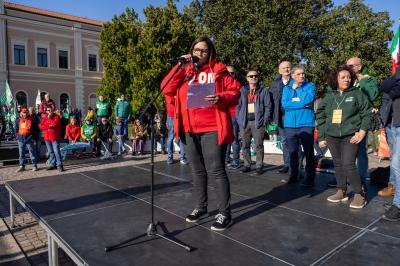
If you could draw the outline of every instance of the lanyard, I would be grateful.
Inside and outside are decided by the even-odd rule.
[[[341,101],[339,102],[341,103],[338,103],[336,98],[334,95],[334,100],[337,106],[337,108],[338,110],[340,106],[343,102],[346,97],[343,95],[343,97]]]

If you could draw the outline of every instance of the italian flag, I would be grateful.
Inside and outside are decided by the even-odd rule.
[[[400,66],[400,39],[399,41],[400,35],[400,25],[396,32],[393,40],[392,41],[391,47],[390,49],[390,53],[392,60],[392,74],[394,74],[396,70],[396,68]]]

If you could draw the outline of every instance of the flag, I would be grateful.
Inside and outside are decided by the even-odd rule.
[[[399,41],[400,35],[400,26],[399,26],[392,41],[391,47],[390,49],[390,53],[392,60],[392,74],[395,74],[396,68],[398,68],[400,65],[400,39]]]
[[[36,106],[41,104],[41,93],[39,89],[38,90],[38,91],[35,102],[35,108]]]
[[[13,96],[9,85],[7,79],[5,85],[5,86],[0,99],[0,104],[4,105],[5,103],[9,108],[13,100]]]

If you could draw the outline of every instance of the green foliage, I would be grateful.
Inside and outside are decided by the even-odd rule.
[[[112,22],[107,24],[101,35],[101,53],[106,71],[106,75],[98,92],[102,93],[115,99],[119,91],[125,92],[132,101],[132,107],[134,114],[145,108],[147,103],[159,92],[162,79],[172,67],[171,58],[187,53],[192,42],[197,35],[197,25],[190,15],[179,13],[173,0],[168,0],[166,7],[154,7],[150,5],[144,9],[145,21],[140,22],[133,10],[128,10],[123,14],[114,18]],[[162,95],[155,104],[158,109],[165,110],[165,102]]]
[[[324,72],[328,69],[345,64],[347,59],[355,56],[361,58],[364,66],[368,68],[369,74],[376,77],[378,81],[385,79],[390,75],[391,65],[390,57],[388,51],[388,43],[391,36],[391,22],[387,12],[381,12],[375,13],[360,0],[351,0],[347,5],[341,6],[333,9],[317,19],[313,21],[310,25],[314,35],[312,47],[304,52],[309,71],[309,76],[319,84],[324,84]],[[320,86],[320,93],[324,92],[324,86]]]
[[[388,54],[388,45],[391,22],[387,12],[374,12],[359,0],[352,0],[346,5],[339,7],[334,7],[331,0],[285,1],[276,0],[266,1],[258,1],[256,5],[244,0],[194,0],[191,5],[197,19],[205,33],[213,37],[217,46],[218,59],[230,65],[234,65],[242,74],[250,67],[258,67],[264,79],[264,84],[269,85],[277,71],[277,67],[280,61],[289,60],[295,64],[300,63],[304,64],[308,70],[308,78],[317,84],[321,92],[324,88],[324,74],[326,70],[346,63],[346,59],[352,56],[359,56],[370,70],[370,74],[381,80],[390,74],[390,60]]]

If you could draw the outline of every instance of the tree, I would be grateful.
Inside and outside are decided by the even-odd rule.
[[[269,84],[272,80],[280,61],[284,59],[297,63],[303,60],[302,52],[312,44],[309,38],[309,22],[326,13],[332,5],[330,0],[290,1],[273,0],[269,1],[262,1],[252,4],[244,0],[225,0],[201,1],[197,0],[192,3],[192,8],[197,11],[197,19],[206,33],[214,39],[219,60],[236,67],[243,73],[250,67],[257,67],[264,78],[264,82]]]
[[[120,93],[128,93],[129,98],[129,89],[132,83],[128,65],[128,47],[137,43],[140,34],[141,24],[136,13],[133,9],[127,9],[124,13],[119,16],[114,16],[111,22],[105,24],[100,36],[100,54],[104,64],[105,74],[97,91],[97,93],[108,97],[112,103],[115,103],[115,99],[118,98]]]
[[[163,78],[173,66],[171,58],[187,53],[198,32],[196,22],[188,15],[179,13],[173,0],[168,0],[166,7],[154,7],[150,5],[144,9],[145,21],[141,22],[133,10],[128,9],[122,15],[114,17],[111,22],[106,24],[105,28],[101,34],[101,55],[104,61],[106,73],[98,92],[116,99],[119,92],[125,92],[131,100],[134,113],[140,112],[159,90],[160,84]],[[158,110],[165,110],[165,102],[162,95],[155,103]]]
[[[331,0],[285,1],[274,0],[268,1],[258,1],[255,5],[243,0],[194,0],[191,5],[197,20],[204,32],[211,36],[215,41],[219,60],[238,68],[242,73],[250,67],[258,67],[267,86],[277,72],[278,63],[283,60],[304,64],[308,70],[309,78],[318,85],[321,91],[324,87],[324,74],[326,70],[335,66],[345,64],[347,58],[351,56],[358,56],[362,58],[372,74],[380,80],[390,74],[390,60],[388,56],[388,45],[391,23],[387,12],[374,12],[359,0],[352,0],[344,6],[334,7]]]

